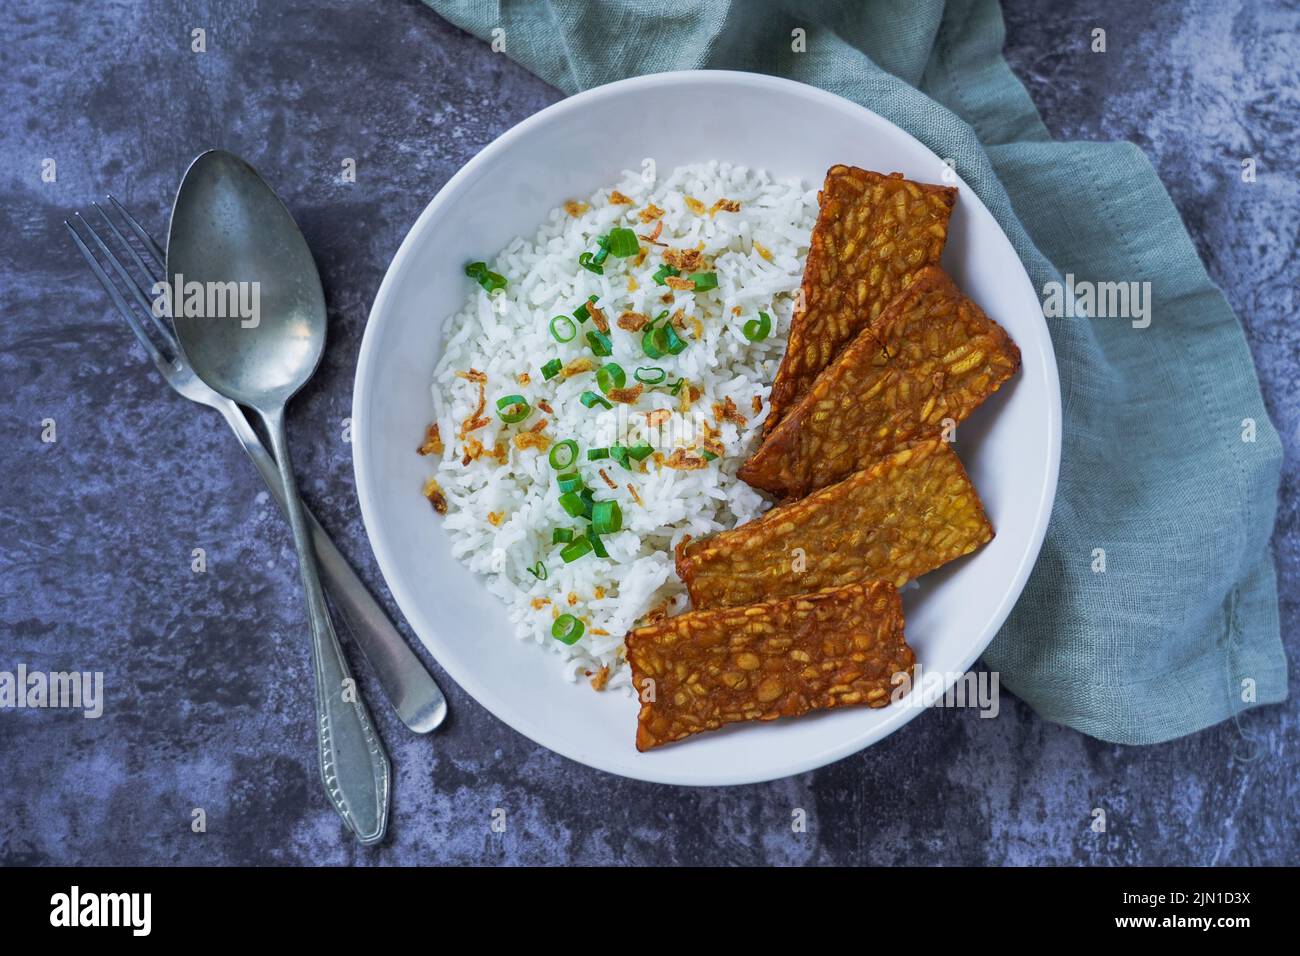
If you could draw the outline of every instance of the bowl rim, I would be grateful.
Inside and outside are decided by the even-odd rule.
[[[863,732],[826,747],[756,772],[746,768],[714,769],[704,772],[679,772],[673,768],[647,764],[643,774],[636,765],[613,768],[595,762],[591,756],[549,738],[546,730],[487,687],[471,669],[443,662],[436,646],[446,642],[433,623],[425,620],[415,596],[405,589],[398,559],[383,537],[376,496],[378,481],[357,446],[368,447],[367,397],[376,384],[378,330],[395,286],[429,227],[465,180],[536,127],[566,113],[582,110],[586,104],[646,87],[682,84],[762,86],[854,114],[865,123],[880,124],[941,162],[935,153],[905,130],[866,107],[831,92],[798,81],[762,74],[728,70],[685,70],[647,74],[616,81],[563,98],[510,127],[470,159],[440,188],[411,226],[387,268],[367,318],[358,357],[351,405],[352,453],[357,496],[365,532],[384,581],[412,631],[446,673],[482,707],[529,740],[577,763],[612,774],[653,783],[693,786],[731,786],[767,782],[816,769],[856,753],[891,735],[929,706],[892,707],[886,718]],[[1059,375],[1050,333],[1045,323],[1039,349],[1048,392],[1046,479],[1036,502],[1030,537],[1001,600],[960,665],[945,684],[945,691],[974,664],[1001,628],[1019,598],[1041,550],[1051,516],[1059,478],[1062,410]],[[979,197],[957,176],[954,183],[993,220],[1021,267],[1021,276],[1036,301],[1034,286],[1010,240]]]

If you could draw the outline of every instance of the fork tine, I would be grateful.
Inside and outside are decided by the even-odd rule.
[[[151,270],[144,262],[134,248],[99,204],[92,201],[92,204],[120,244],[125,248],[138,269],[153,282],[162,281],[160,274]],[[168,324],[150,308],[149,313],[155,327],[163,337],[173,353],[177,350],[176,339]]]
[[[152,315],[152,303],[136,279],[125,269],[120,260],[108,247],[92,226],[78,212],[73,214],[80,224],[89,234],[99,250],[126,286],[141,307]]]
[[[107,199],[123,218],[136,236],[144,245],[157,265],[157,271],[151,274],[156,275],[165,273],[165,253],[152,237],[143,227],[112,194],[107,194]]]
[[[155,365],[164,373],[170,369],[171,363],[161,354],[140,323],[135,313],[100,264],[98,260],[83,240],[76,229],[68,220],[64,220],[65,227],[90,268]]]
[[[135,248],[131,244],[99,203],[92,201],[91,205],[99,214],[116,239],[125,247],[132,260],[142,273],[155,282],[162,278],[160,271],[153,269],[145,263]]]

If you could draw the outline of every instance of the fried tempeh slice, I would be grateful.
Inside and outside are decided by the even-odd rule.
[[[877,578],[899,586],[981,546],[993,537],[993,531],[960,462],[944,440],[921,440],[806,498],[779,506],[739,528],[707,536],[678,549],[676,566],[696,609],[741,605]]]
[[[813,710],[859,705],[881,708],[890,702],[894,674],[912,672],[915,656],[904,640],[902,603],[895,585],[879,580],[741,607],[689,612],[631,631],[625,643],[641,705],[635,746],[642,751],[735,722],[797,716]]]
[[[906,288],[920,269],[938,263],[947,235],[948,223],[956,198],[956,188],[911,182],[898,173],[887,175],[839,164],[830,169],[819,195],[820,211],[812,233],[801,289],[801,305],[792,320],[787,349],[773,384],[764,434],[770,433],[840,350],[876,317],[898,292]]]
[[[961,422],[1020,367],[1020,352],[1003,329],[962,293],[941,269],[928,266],[816,379],[811,390],[793,408],[737,474],[750,485],[784,496],[797,498],[839,480],[913,440],[940,435],[946,421]]]

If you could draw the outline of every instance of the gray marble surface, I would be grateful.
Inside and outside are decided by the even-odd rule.
[[[413,739],[369,690],[396,769],[391,836],[383,847],[362,850],[345,834],[319,789],[310,718],[308,656],[294,560],[287,529],[218,418],[167,392],[67,242],[60,219],[111,189],[160,234],[178,177],[200,147],[219,144],[247,156],[282,193],[316,252],[331,309],[331,346],[322,368],[291,411],[295,456],[306,496],[369,582],[381,583],[361,527],[343,424],[367,308],[406,229],[439,186],[499,132],[557,99],[555,91],[410,0],[286,3],[108,0],[93,5],[47,2],[14,6],[0,22],[0,192],[5,216],[0,234],[0,375],[5,395],[0,461],[0,668],[103,670],[108,703],[100,720],[58,711],[0,711],[0,863],[202,864],[359,863],[1277,864],[1297,862],[1297,698],[1176,742],[1141,749],[1112,746],[1045,722],[1008,696],[996,721],[961,711],[930,711],[869,751],[817,771],[766,785],[725,789],[668,789],[615,778],[547,753],[498,722],[443,675],[452,715],[437,736]],[[1007,1],[1008,56],[1057,137],[1135,140],[1154,161],[1212,274],[1245,324],[1269,408],[1288,448],[1276,542],[1284,636],[1294,661],[1300,605],[1300,541],[1295,470],[1300,433],[1296,247],[1300,14],[1289,4]],[[1223,168],[1256,155],[1260,182],[1250,194],[1219,189]],[[1082,52],[1091,26],[1107,27],[1111,52],[1102,60]],[[357,183],[337,182],[343,156],[358,159]],[[191,28],[206,28],[207,53],[190,52]],[[1088,829],[1095,806],[1110,816],[1106,834]],[[193,548],[206,549],[208,573],[191,573]],[[792,809],[808,811],[807,833],[791,832]],[[192,809],[205,809],[207,832],[191,832]],[[39,440],[45,418],[56,420],[57,443]],[[41,182],[43,159],[57,161],[57,182]],[[505,833],[489,829],[493,809],[507,810]]]

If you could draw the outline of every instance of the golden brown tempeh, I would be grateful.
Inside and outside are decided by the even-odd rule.
[[[912,283],[817,377],[811,389],[772,432],[737,475],[751,485],[788,498],[797,498],[841,479],[915,439],[939,436],[946,422],[960,423],[1020,367],[1020,353],[1003,329],[984,314],[938,267],[921,270]]]
[[[635,745],[642,751],[729,723],[803,715],[811,710],[855,706],[883,707],[889,703],[894,674],[912,672],[915,656],[904,640],[902,604],[895,586],[886,582],[870,582],[742,607],[690,612],[632,631],[626,642],[634,686],[642,700]]]
[[[884,306],[909,285],[916,273],[925,266],[938,265],[956,195],[955,188],[911,182],[897,173],[887,175],[839,164],[830,169],[819,195],[820,211],[812,233],[801,289],[802,306],[792,318],[787,350],[774,380],[764,434],[769,434],[847,343],[879,315]]]
[[[748,604],[878,578],[899,585],[977,548],[993,538],[993,531],[963,467],[946,442],[932,438],[909,446],[854,474],[803,499],[778,506],[747,524],[694,541],[677,550],[677,573],[687,585],[695,609]]]

